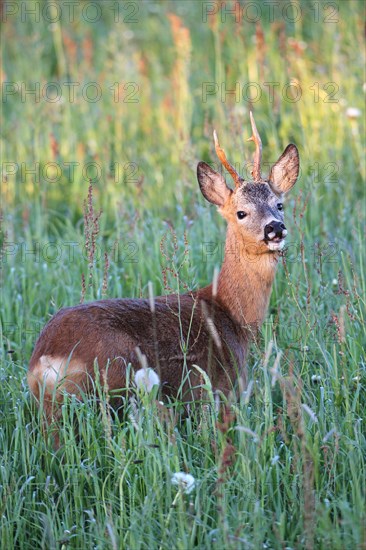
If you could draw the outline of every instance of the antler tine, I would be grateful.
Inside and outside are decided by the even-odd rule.
[[[252,176],[255,181],[261,181],[262,177],[261,176],[261,166],[262,148],[262,144],[253,116],[252,111],[250,111],[250,116],[252,131],[252,136],[246,141],[253,141],[256,146],[256,150],[254,156],[254,163],[252,171]]]
[[[213,134],[215,146],[216,153],[220,161],[224,167],[225,167],[232,177],[237,188],[240,184],[240,177],[239,175],[233,167],[228,161],[226,157],[226,155],[224,151],[220,146],[217,135],[216,131],[214,130]]]

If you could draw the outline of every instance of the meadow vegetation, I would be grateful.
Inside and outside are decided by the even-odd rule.
[[[2,140],[0,399],[0,548],[255,549],[352,549],[365,547],[365,387],[365,222],[364,103],[365,89],[363,28],[364,4],[358,1],[273,3],[251,2],[253,12],[243,10],[248,3],[226,2],[237,14],[222,13],[222,3],[197,1],[77,2],[73,19],[64,2],[57,13],[51,2],[10,2],[20,10],[14,15],[8,14],[2,28],[3,134]],[[264,162],[273,163],[290,141],[300,148],[301,176],[285,204],[288,245],[276,277],[268,315],[249,359],[249,386],[219,414],[208,378],[201,377],[210,402],[185,418],[180,402],[164,399],[156,386],[150,394],[134,389],[132,370],[128,381],[136,397],[127,404],[122,421],[109,408],[107,391],[97,404],[92,398],[81,403],[69,395],[63,407],[62,448],[56,453],[42,435],[40,414],[33,405],[25,379],[28,363],[39,330],[60,307],[103,297],[148,297],[150,285],[155,295],[208,285],[222,259],[226,224],[200,194],[195,172],[198,160],[217,164],[211,135],[214,127],[230,159],[245,175],[252,152],[248,109],[253,108],[263,143]],[[180,471],[192,475],[196,483],[187,491],[173,476]],[[22,12],[22,4],[41,10],[39,18]],[[75,438],[74,421],[81,423],[80,439]]]

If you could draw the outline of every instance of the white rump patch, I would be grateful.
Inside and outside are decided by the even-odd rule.
[[[56,383],[61,381],[64,376],[65,376],[68,364],[68,359],[59,357],[54,357],[49,355],[45,355],[40,357],[40,358],[37,370],[38,378],[43,380],[47,386],[51,386],[53,387]]]
[[[42,386],[47,394],[57,392],[64,391],[75,394],[79,393],[80,388],[85,386],[85,382],[88,374],[87,369],[85,364],[69,357],[64,357],[48,355],[42,355],[37,362],[28,372],[28,382],[32,391],[35,395],[39,395],[39,390]]]

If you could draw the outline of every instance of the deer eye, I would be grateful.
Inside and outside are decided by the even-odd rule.
[[[282,209],[283,211],[283,203],[278,203],[277,205],[277,209],[281,211]]]
[[[240,220],[246,217],[248,215],[243,211],[238,211],[237,214],[238,219]]]

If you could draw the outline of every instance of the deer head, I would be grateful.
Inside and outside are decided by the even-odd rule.
[[[281,250],[284,246],[287,230],[284,224],[283,197],[294,185],[297,179],[299,171],[299,155],[296,145],[289,144],[271,169],[268,178],[261,178],[261,166],[262,144],[252,113],[250,112],[252,135],[249,140],[254,141],[256,146],[251,181],[245,181],[228,161],[224,151],[220,146],[216,133],[214,131],[215,150],[220,161],[230,174],[235,184],[234,190],[230,188],[222,175],[214,170],[206,162],[199,162],[197,169],[197,176],[201,191],[205,198],[213,204],[217,205],[220,213],[227,221],[237,240],[251,246],[259,254]]]

